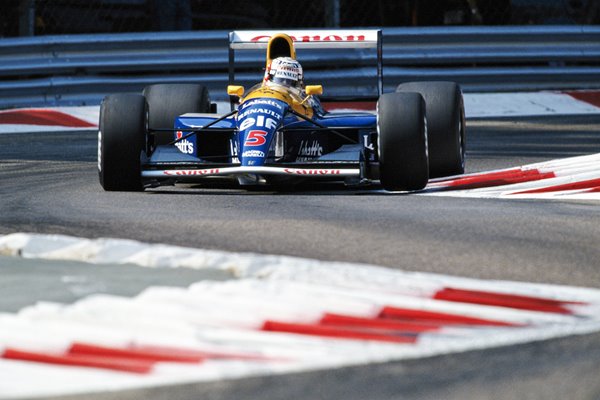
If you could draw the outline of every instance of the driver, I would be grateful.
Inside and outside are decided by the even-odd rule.
[[[298,91],[302,92],[304,88],[303,74],[302,67],[298,61],[290,57],[279,57],[272,60],[265,71],[264,82],[265,85],[272,83],[298,90]]]
[[[312,96],[307,96],[305,92],[305,88],[303,76],[303,70],[301,65],[296,59],[289,57],[276,57],[267,66],[263,81],[262,86],[276,91],[280,93],[285,93],[284,96],[288,96],[287,102],[297,111],[312,117],[314,111],[325,112],[322,108],[319,101]]]

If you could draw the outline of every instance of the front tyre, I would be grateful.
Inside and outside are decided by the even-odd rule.
[[[100,184],[107,191],[143,191],[143,187],[141,175],[141,154],[145,146],[145,100],[142,95],[132,94],[115,94],[105,97],[101,105],[98,138],[98,167]]]
[[[389,93],[381,96],[377,104],[377,126],[380,181],[384,189],[392,191],[405,190],[410,191],[423,189],[427,184],[429,175],[427,141],[427,127],[425,115],[425,106],[422,96],[416,93]]]
[[[463,98],[459,85],[453,82],[410,82],[401,84],[397,87],[396,92],[415,92],[421,94],[426,104],[426,110],[428,127],[429,161],[429,174],[431,178],[462,174],[465,167],[465,148],[466,144],[465,125],[465,118]]]
[[[175,119],[179,116],[186,113],[207,113],[211,112],[211,104],[208,90],[205,86],[197,84],[154,84],[144,88],[143,93],[147,101],[149,114],[148,119],[148,125],[150,129],[158,129],[173,130]],[[174,136],[172,132],[156,132],[154,144],[159,145],[163,145],[172,141]]]

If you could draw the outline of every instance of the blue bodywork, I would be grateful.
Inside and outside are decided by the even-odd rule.
[[[225,115],[213,114],[185,114],[175,118],[173,142],[169,144],[154,146],[144,161],[145,169],[159,171],[155,177],[173,181],[200,179],[210,175],[226,174],[231,171],[240,184],[279,183],[303,180],[308,175],[313,178],[360,183],[378,178],[376,114],[366,112],[326,113],[319,105],[311,115],[302,115],[285,101],[267,97],[256,97],[244,101],[237,110]],[[235,172],[231,168],[242,168]]]
[[[373,149],[371,140],[359,138],[361,131],[366,136],[375,131],[376,115],[367,112],[321,113],[313,115],[312,122],[289,113],[289,105],[282,101],[270,98],[256,98],[243,103],[239,108],[238,113],[216,123],[205,130],[190,135],[190,129],[200,129],[216,120],[221,116],[213,114],[187,114],[176,118],[174,139],[176,140],[175,146],[158,146],[149,159],[149,164],[180,163],[210,163],[206,156],[202,142],[208,131],[218,132],[219,137],[225,139],[222,150],[227,152],[227,162],[233,165],[250,166],[272,165],[276,160],[275,138],[278,131],[285,130],[291,136],[305,138],[300,143],[299,153],[306,157],[312,157],[310,161],[349,161],[358,162],[360,153],[365,147]],[[357,140],[353,143],[345,143],[332,151],[319,148],[327,146],[327,136],[333,135],[324,128],[337,129],[354,129]]]
[[[284,124],[284,119],[289,107],[288,104],[280,100],[269,98],[252,99],[241,104],[236,115],[236,122],[238,129],[238,148],[242,150],[238,156],[242,166],[261,166],[265,165],[273,139],[278,128]]]

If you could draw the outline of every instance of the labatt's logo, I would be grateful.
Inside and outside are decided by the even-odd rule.
[[[291,39],[295,42],[320,42],[324,41],[341,42],[359,42],[367,40],[365,35],[324,35],[326,36],[318,35],[303,35],[299,36],[289,35]],[[251,41],[254,42],[264,42],[268,41],[272,37],[269,35],[260,35],[252,38]]]
[[[175,145],[179,150],[181,152],[185,154],[193,154],[194,152],[194,144],[193,142],[186,139],[180,140],[183,136],[183,132],[181,131],[177,131],[176,134],[176,139],[180,141],[175,143]]]

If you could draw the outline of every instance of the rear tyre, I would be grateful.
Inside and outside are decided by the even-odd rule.
[[[148,120],[148,125],[150,129],[174,129],[175,118],[186,113],[207,113],[211,111],[211,106],[208,89],[205,86],[197,84],[154,84],[146,87],[143,92],[147,102],[149,115]],[[154,136],[154,144],[166,144],[173,140],[174,136],[172,132],[157,132]]]
[[[116,94],[105,97],[101,105],[98,138],[98,167],[100,184],[107,191],[142,191],[143,187],[141,175],[141,154],[145,145],[145,100],[142,95],[134,94]]]
[[[392,191],[403,190],[419,190],[425,187],[428,181],[428,165],[427,142],[425,111],[425,105],[421,96],[416,93],[390,93],[380,96],[377,105],[377,121],[380,180],[384,189]]]
[[[464,173],[465,157],[465,122],[463,98],[459,85],[453,82],[409,82],[398,86],[395,92],[415,92],[420,94],[424,99],[426,106],[429,152],[429,174],[431,178],[461,174]]]

